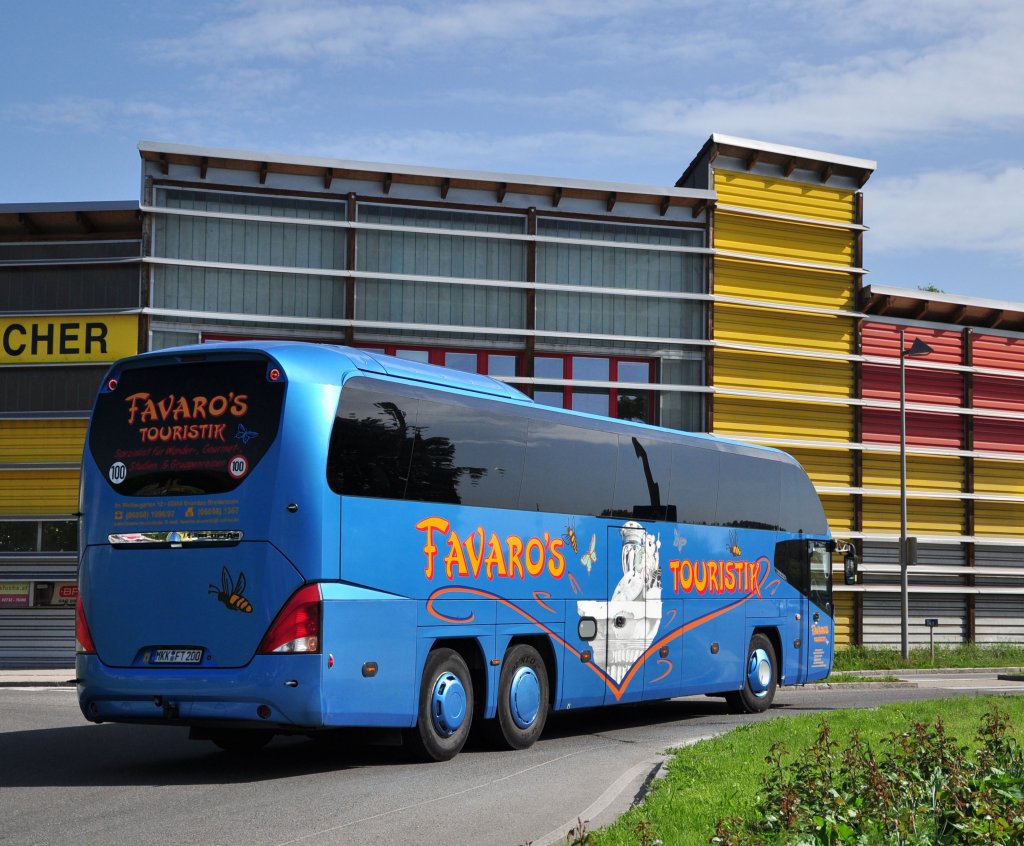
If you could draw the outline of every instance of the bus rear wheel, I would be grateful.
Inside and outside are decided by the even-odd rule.
[[[416,755],[425,761],[445,761],[454,758],[461,750],[469,736],[474,707],[473,687],[469,670],[463,658],[454,650],[442,648],[431,652],[427,659],[422,678],[416,727],[407,732],[407,738]]]
[[[778,678],[777,659],[774,647],[770,639],[765,634],[757,633],[751,638],[744,670],[743,687],[737,691],[732,691],[726,694],[727,703],[735,713],[760,713],[765,711],[771,706],[777,687]]]
[[[541,656],[531,645],[517,644],[507,651],[504,658],[498,686],[497,718],[494,722],[493,739],[497,745],[511,749],[526,749],[538,739],[544,728],[549,706],[549,681],[546,667]]]

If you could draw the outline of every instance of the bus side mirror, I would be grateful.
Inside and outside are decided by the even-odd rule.
[[[855,554],[847,554],[844,558],[844,580],[846,585],[853,585],[857,583],[857,560]]]

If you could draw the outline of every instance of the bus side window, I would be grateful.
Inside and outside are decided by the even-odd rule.
[[[344,495],[400,499],[404,498],[415,431],[417,400],[392,393],[386,394],[356,380],[350,380],[344,387],[328,450],[327,477],[331,490]]]
[[[720,453],[714,449],[708,449],[698,446],[676,445],[673,449],[669,503],[669,510],[678,514],[674,519],[679,522],[700,525],[714,525],[716,521],[719,482]]]
[[[719,479],[718,513],[716,522],[720,525],[773,530],[778,528],[780,517],[781,479],[782,462],[743,454],[722,452]]]
[[[812,484],[801,467],[793,464],[784,464],[782,471],[782,509],[781,528],[788,532],[803,532],[807,534],[823,534],[827,532],[827,522],[823,508]]]
[[[800,538],[780,542],[776,544],[775,555],[775,568],[796,590],[805,595],[809,592],[808,551],[808,542],[804,539]]]
[[[618,439],[618,460],[615,481],[615,491],[611,517],[641,520],[676,520],[674,508],[669,514],[668,502],[672,467],[672,449],[666,442],[633,436],[620,435]]]
[[[516,509],[521,483],[525,449],[526,419],[467,399],[447,398],[442,401],[420,400],[409,482],[406,498],[412,500],[454,503],[470,506]]]
[[[530,419],[525,471],[518,506],[524,510],[599,516],[611,513],[615,479],[618,438],[612,433],[558,423],[545,419]]]

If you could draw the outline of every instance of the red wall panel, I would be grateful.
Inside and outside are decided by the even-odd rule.
[[[983,374],[975,374],[973,384],[973,403],[974,407],[1006,410],[1016,412],[1024,412],[1024,378],[1000,377]]]
[[[1020,453],[1024,453],[1024,421],[1016,420],[1008,420],[977,417],[974,421],[974,448],[978,450]]]
[[[940,414],[908,411],[906,415],[907,445],[956,448],[962,448],[963,432],[963,425],[961,416],[957,414]],[[897,409],[884,409],[864,408],[862,420],[863,432],[863,442],[899,444],[899,413]]]
[[[962,348],[963,332],[938,330],[914,326],[905,328],[905,346],[909,348],[915,338],[919,338],[931,346],[935,351],[927,356],[928,361],[937,363],[962,364]],[[862,354],[892,358],[898,364],[899,352],[899,325],[866,321],[862,325]],[[1021,366],[1024,368],[1024,358]]]
[[[907,402],[954,406],[958,407],[962,404],[963,388],[963,374],[958,371],[946,371],[926,370],[915,367],[911,358],[905,365],[906,396]],[[867,399],[877,399],[899,402],[899,368],[898,360],[891,365],[865,363],[862,367],[862,396]]]
[[[1024,339],[982,334],[975,334],[972,341],[973,366],[1007,370],[1020,371],[1024,372]]]

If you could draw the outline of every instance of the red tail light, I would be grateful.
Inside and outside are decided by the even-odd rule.
[[[322,595],[318,584],[309,584],[298,590],[289,600],[271,625],[258,650],[259,654],[282,653],[320,653],[321,647]]]
[[[96,651],[86,619],[81,597],[79,596],[76,605],[75,627],[76,631],[76,653],[83,654],[94,654]]]

